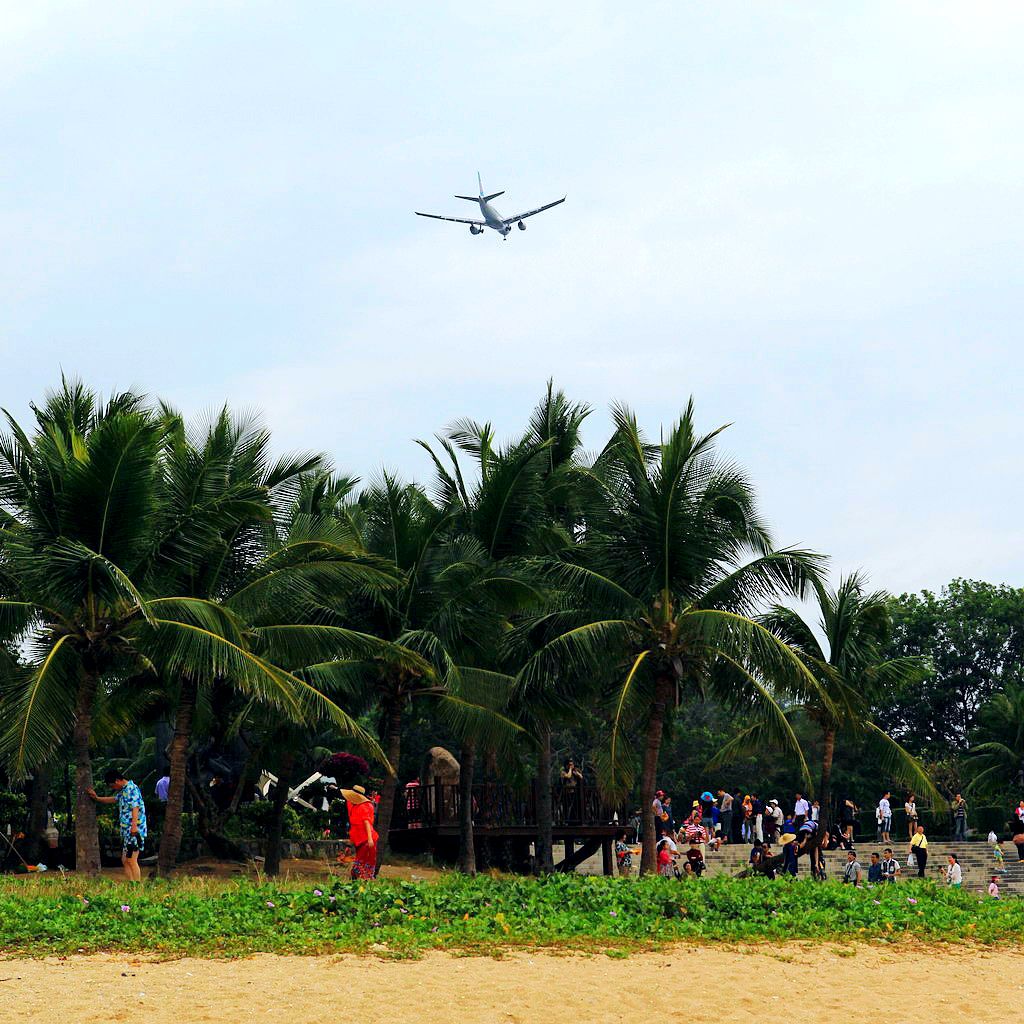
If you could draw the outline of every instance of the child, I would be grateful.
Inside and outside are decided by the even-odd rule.
[[[994,875],[991,879],[988,889],[988,893],[991,898],[999,899],[1000,895],[998,881],[998,876]]]
[[[704,858],[698,844],[692,842],[686,856],[687,862],[686,867],[694,874],[698,877],[704,872],[706,866]]]
[[[663,840],[658,849],[657,860],[659,875],[670,878],[674,876],[672,851],[669,848],[669,844]]]
[[[1001,841],[997,838],[993,844],[993,856],[995,863],[995,871],[999,874],[1006,874],[1007,870],[1004,863],[1004,856]]]
[[[620,877],[627,877],[631,874],[632,862],[632,850],[627,844],[627,831],[621,831],[616,839],[615,848],[619,873]]]

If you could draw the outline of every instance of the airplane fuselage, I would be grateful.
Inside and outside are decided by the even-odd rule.
[[[482,216],[487,226],[497,231],[503,236],[507,236],[511,230],[511,226],[506,224],[499,213],[493,207],[490,203],[481,198],[479,204]]]

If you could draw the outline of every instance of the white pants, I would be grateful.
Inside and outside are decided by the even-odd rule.
[[[762,828],[763,816],[759,814],[755,816],[754,825],[754,836],[757,841],[763,841],[763,832]]]

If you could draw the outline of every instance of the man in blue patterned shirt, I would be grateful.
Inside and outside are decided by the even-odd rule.
[[[117,804],[122,845],[122,863],[127,880],[141,882],[141,872],[138,859],[143,850],[147,833],[147,823],[145,806],[140,789],[133,781],[125,779],[119,771],[111,769],[105,773],[105,781],[115,792],[116,796],[102,797],[97,795],[94,789],[87,789],[88,795],[98,803]]]

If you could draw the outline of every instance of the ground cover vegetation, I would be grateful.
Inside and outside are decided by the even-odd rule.
[[[274,800],[255,812],[245,801],[265,772],[285,785],[310,773],[341,747],[364,757],[381,793],[378,825],[391,822],[400,783],[417,776],[426,748],[440,744],[458,753],[463,788],[460,867],[476,871],[469,795],[475,782],[537,783],[538,866],[551,869],[551,783],[568,757],[612,800],[642,809],[647,872],[654,838],[651,799],[657,784],[683,796],[719,788],[854,794],[868,807],[887,786],[914,788],[944,821],[943,797],[963,788],[975,808],[990,802],[997,831],[1022,782],[1022,594],[1009,588],[956,580],[940,594],[885,596],[856,574],[828,587],[826,559],[809,544],[780,544],[768,529],[751,481],[727,455],[721,428],[702,432],[692,403],[652,441],[626,406],[612,409],[612,432],[595,455],[585,453],[581,433],[591,410],[549,385],[521,430],[503,443],[490,424],[462,419],[424,442],[434,473],[424,486],[385,472],[363,484],[314,451],[276,457],[265,428],[226,409],[202,422],[188,422],[167,403],[131,392],[102,398],[79,381],[62,381],[23,425],[9,415],[0,444],[0,824],[25,833],[28,859],[51,817],[73,840],[77,870],[94,873],[116,836],[87,793],[108,766],[129,772],[150,795],[160,774],[170,776],[166,805],[151,801],[150,847],[159,851],[156,873],[169,876],[196,836],[219,857],[242,857],[246,828],[259,834],[273,874],[283,839],[320,836],[331,818]]]
[[[638,882],[568,874],[539,879],[448,876],[438,883],[384,881],[262,884],[191,881],[140,888],[103,884],[7,882],[0,884],[0,949],[9,954],[72,953],[116,950],[174,955],[239,955],[257,952],[321,953],[354,951],[399,956],[433,948],[495,953],[515,948],[552,945],[567,949],[622,951],[678,941],[868,940],[990,943],[1018,941],[1024,923],[1024,901],[992,901],[928,882],[857,888],[830,882],[817,885],[717,878],[685,883],[653,876]]]

